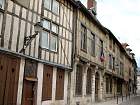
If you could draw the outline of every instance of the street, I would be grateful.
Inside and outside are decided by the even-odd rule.
[[[127,101],[125,97],[123,99],[123,103],[122,101],[122,97],[119,97],[118,102],[118,104],[117,104],[117,100],[115,99],[110,100],[103,102],[96,103],[93,105],[136,105],[140,105],[140,94],[136,95],[138,96],[132,96],[131,95],[130,100],[128,96]]]
[[[139,95],[135,97],[134,97],[127,101],[123,103],[119,104],[120,105],[140,105],[140,95]]]

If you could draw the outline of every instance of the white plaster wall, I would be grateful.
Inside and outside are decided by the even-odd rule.
[[[17,100],[17,105],[21,105],[22,95],[23,82],[24,70],[25,63],[25,59],[21,58],[20,65],[19,76],[18,87]]]
[[[44,67],[42,63],[38,63],[37,74],[38,81],[37,88],[37,105],[41,105],[42,97],[42,90],[43,76],[43,67]]]

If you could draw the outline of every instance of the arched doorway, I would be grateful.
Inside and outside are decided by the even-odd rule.
[[[100,85],[99,87],[100,83],[100,77],[98,72],[96,72],[95,77],[95,101],[99,101],[99,90],[100,88],[99,89]]]

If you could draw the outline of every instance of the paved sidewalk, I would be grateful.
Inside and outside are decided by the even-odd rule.
[[[104,102],[95,103],[92,105],[118,105],[124,103],[127,101],[129,101],[131,99],[137,96],[131,96],[129,100],[129,98],[128,96],[126,101],[126,97],[123,97],[123,101],[122,102],[122,97],[119,97],[118,100],[118,104],[117,103],[117,99],[108,100]]]

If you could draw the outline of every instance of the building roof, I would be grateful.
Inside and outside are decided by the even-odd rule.
[[[115,36],[110,30],[106,28],[107,32],[108,30],[109,36],[110,37],[116,42],[116,43],[119,47],[122,52],[124,52],[124,54],[129,58],[127,59],[132,60],[132,58],[128,55],[126,51],[122,45]]]
[[[104,27],[92,13],[79,1],[81,0],[69,0],[79,9],[90,19],[94,22],[95,22],[95,23],[104,33],[109,35],[109,37],[113,38],[113,39],[120,48],[121,51],[125,53],[125,55],[129,58],[127,59],[132,60],[132,58],[128,55],[126,51],[122,45],[110,30]]]
[[[80,2],[82,1],[76,0],[71,0],[77,7],[77,8],[83,12],[90,20],[91,18],[91,22],[92,21],[100,28],[102,32],[107,33],[107,31],[104,27],[92,13]]]

